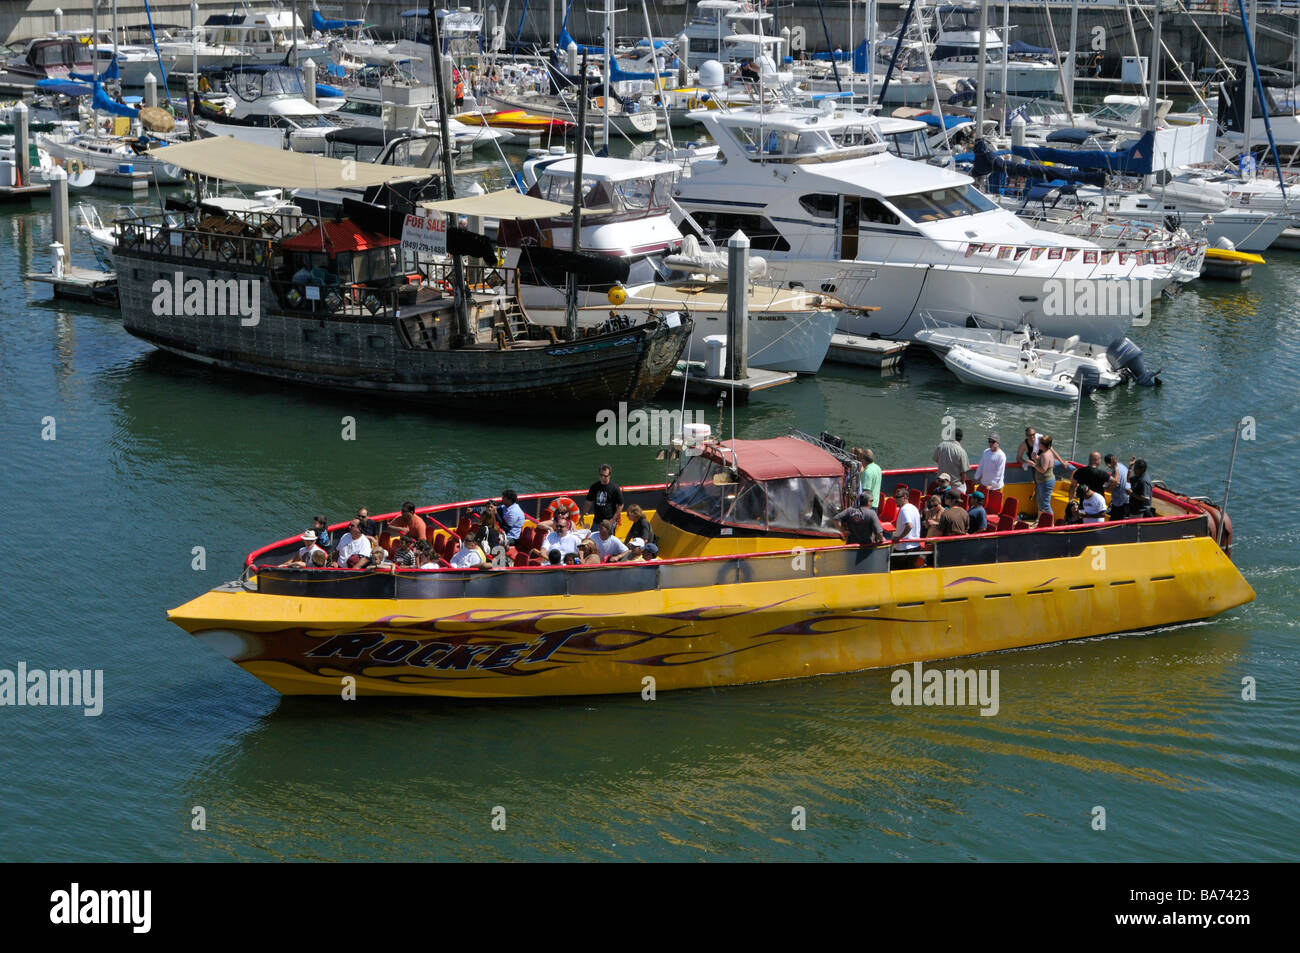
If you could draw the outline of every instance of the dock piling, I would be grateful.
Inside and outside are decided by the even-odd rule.
[[[727,361],[727,377],[733,380],[744,380],[748,375],[747,352],[748,275],[750,239],[739,229],[728,241],[728,279],[727,324],[728,339],[726,351]]]

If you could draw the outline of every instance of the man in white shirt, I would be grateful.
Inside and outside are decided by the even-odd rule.
[[[453,568],[471,568],[483,564],[485,560],[484,555],[473,530],[468,530],[464,536],[458,550],[451,559],[450,563]]]
[[[899,551],[907,551],[919,548],[921,535],[921,518],[917,507],[909,502],[909,492],[906,485],[901,484],[895,487],[894,495],[897,506],[897,512],[893,537],[895,541],[895,549]]]
[[[567,511],[560,507],[551,521],[544,521],[541,525],[551,524],[552,528],[538,548],[534,550],[534,555],[546,558],[552,551],[558,550],[562,556],[571,553],[576,555],[578,545],[584,537],[575,532],[572,528],[570,517]]]
[[[1080,503],[1080,507],[1084,515],[1083,522],[1088,523],[1096,523],[1103,522],[1107,507],[1104,495],[1095,491],[1089,486],[1083,485],[1084,494]]]
[[[988,435],[988,447],[983,453],[973,479],[974,484],[986,486],[991,490],[1002,490],[1004,485],[1006,460],[1006,454],[1000,447],[1000,436],[995,432]]]
[[[629,548],[613,534],[611,522],[603,519],[599,524],[597,533],[590,537],[595,544],[602,561],[619,557]]]
[[[369,538],[364,535],[360,521],[355,519],[349,523],[347,534],[343,535],[338,546],[338,563],[340,567],[350,568],[363,557],[369,557],[372,551]]]

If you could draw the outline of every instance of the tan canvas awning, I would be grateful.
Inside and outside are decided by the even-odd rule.
[[[403,166],[377,165],[299,153],[241,141],[231,136],[225,136],[171,144],[151,151],[151,155],[187,171],[233,183],[289,189],[304,188],[338,189],[343,188],[364,188],[400,179],[422,178],[437,174],[437,170]]]
[[[570,215],[572,211],[570,206],[530,196],[510,189],[432,203],[422,203],[422,207],[436,211],[460,215],[502,219],[529,220]]]

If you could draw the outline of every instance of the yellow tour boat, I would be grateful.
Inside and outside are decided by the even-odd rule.
[[[657,540],[656,560],[588,565],[541,565],[528,554],[543,545],[538,520],[585,497],[575,490],[519,496],[528,519],[517,544],[476,568],[404,569],[295,568],[282,566],[303,544],[295,535],[250,553],[243,576],[169,612],[169,619],[282,694],[503,697],[623,693],[727,685],[849,672],[1148,629],[1205,619],[1252,600],[1255,594],[1221,546],[1219,510],[1156,486],[1153,516],[1079,525],[1053,525],[1045,513],[1030,523],[1034,488],[1029,472],[1011,464],[1001,498],[996,527],[978,534],[924,539],[907,551],[898,544],[848,544],[833,517],[859,494],[857,461],[830,441],[797,434],[765,440],[688,439],[669,484],[624,488],[625,503],[641,505]],[[447,558],[486,499],[420,508],[434,550]],[[932,467],[886,472],[885,493],[902,483],[916,500],[936,475]],[[1070,483],[1063,479],[1052,501],[1055,516],[1063,514]],[[377,535],[382,545],[393,531],[381,517]],[[891,520],[889,500],[879,516]]]

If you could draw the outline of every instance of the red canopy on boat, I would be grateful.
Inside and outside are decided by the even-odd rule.
[[[733,459],[732,453],[724,451],[731,447],[735,452],[734,459],[739,471],[755,481],[764,481],[800,477],[826,477],[843,476],[844,465],[833,455],[805,441],[792,437],[781,437],[763,440],[736,440],[723,443],[713,450],[713,456],[729,465]]]
[[[340,252],[361,251],[401,244],[397,239],[363,230],[349,219],[337,222],[328,221],[281,242],[281,249],[302,252],[327,252],[332,259]]]

